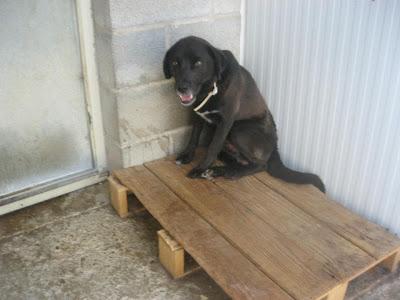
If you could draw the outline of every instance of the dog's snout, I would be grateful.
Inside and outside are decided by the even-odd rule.
[[[189,92],[189,87],[187,86],[178,86],[177,89],[177,91],[183,94],[185,94]]]

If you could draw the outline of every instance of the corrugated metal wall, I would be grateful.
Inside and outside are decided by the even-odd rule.
[[[283,159],[288,166],[301,170],[313,171],[321,176],[327,186],[328,195],[351,209],[388,228],[400,235],[400,0],[334,0],[330,1],[314,0],[247,0],[244,51],[244,64],[254,76],[274,115],[280,136],[280,146]]]

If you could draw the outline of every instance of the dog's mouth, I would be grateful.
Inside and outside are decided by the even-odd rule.
[[[181,101],[181,104],[185,106],[189,106],[196,100],[196,96],[195,98],[192,93],[187,93],[183,94],[179,92],[177,92],[178,95]]]

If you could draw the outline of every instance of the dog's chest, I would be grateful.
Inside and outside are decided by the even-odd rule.
[[[215,124],[219,122],[221,117],[219,108],[218,103],[214,100],[216,100],[215,97],[212,97],[209,103],[208,103],[203,107],[197,111],[194,112],[208,123],[211,124]]]

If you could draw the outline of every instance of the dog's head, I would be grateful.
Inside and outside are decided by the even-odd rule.
[[[163,66],[165,77],[168,79],[174,76],[175,82],[175,88],[183,106],[190,106],[196,101],[196,97],[205,84],[219,80],[226,64],[224,55],[222,51],[214,47],[206,41],[200,38],[191,36],[182,39],[175,43],[167,52],[164,58]]]

